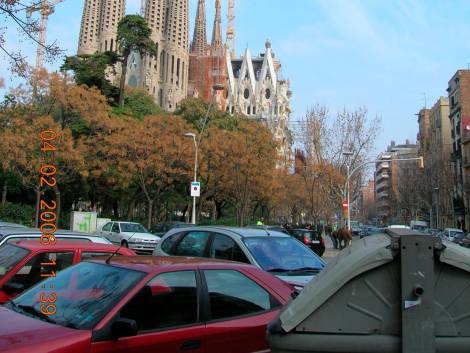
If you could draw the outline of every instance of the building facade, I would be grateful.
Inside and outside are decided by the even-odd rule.
[[[423,109],[418,113],[420,154],[423,158],[424,162],[424,178],[423,183],[429,184],[426,191],[431,194],[430,200],[431,204],[430,217],[432,228],[455,227],[455,218],[453,210],[452,201],[454,178],[451,165],[452,144],[451,139],[451,125],[449,117],[449,105],[447,97],[440,97],[435,103],[431,109]]]
[[[450,80],[447,88],[449,104],[449,115],[451,127],[452,162],[455,179],[454,180],[454,192],[453,203],[457,226],[463,229],[468,229],[470,225],[470,70],[458,70]]]
[[[419,146],[408,141],[404,144],[396,145],[393,140],[387,150],[379,155],[375,167],[375,197],[378,221],[383,225],[395,223],[408,224],[412,219],[416,219],[420,217],[418,213],[420,207],[416,199],[412,198],[413,191],[405,188],[407,186],[414,187],[409,181],[418,180],[421,173],[419,164],[417,160],[402,161],[405,159],[415,158],[419,157]]]

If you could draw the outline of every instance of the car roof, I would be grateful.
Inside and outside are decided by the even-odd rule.
[[[452,231],[459,232],[463,232],[463,230],[454,228],[445,228],[445,231]]]
[[[8,222],[0,221],[0,227],[4,227],[19,228],[27,228],[27,227],[21,224],[14,223]]]
[[[288,234],[281,232],[269,229],[260,228],[240,227],[231,227],[209,226],[191,226],[193,227],[184,228],[184,232],[193,231],[221,231],[226,234],[229,234],[239,236],[240,238],[253,237],[265,237],[269,236],[276,237],[291,237]],[[180,232],[181,230],[174,229],[174,232]]]
[[[23,240],[25,241],[20,241],[9,243],[9,245],[14,245],[22,247],[34,251],[44,249],[51,250],[72,250],[79,249],[84,250],[103,251],[110,252],[115,251],[120,247],[115,245],[107,244],[94,243],[88,242],[75,241],[57,242],[54,246],[48,245],[44,245],[39,242],[35,240]]]
[[[38,228],[33,228],[5,227],[0,229],[0,238],[10,235],[30,235],[43,234]],[[54,232],[54,235],[65,235],[76,236],[97,237],[101,236],[88,233],[66,230],[59,229]]]
[[[182,257],[162,256],[139,256],[113,257],[109,262],[109,264],[129,269],[137,270],[149,273],[161,272],[161,268],[176,270],[193,269],[196,267],[222,268],[223,269],[243,268],[256,269],[253,265],[246,264],[232,261],[208,258]],[[102,263],[106,262],[105,258],[98,259],[94,258],[86,261]]]

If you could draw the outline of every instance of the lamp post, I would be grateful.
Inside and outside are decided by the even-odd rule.
[[[196,134],[191,132],[184,133],[184,135],[193,139],[195,148],[195,155],[194,178],[193,182],[197,182],[198,157],[198,147],[201,141],[202,137],[213,103],[213,101],[211,100],[202,125],[201,131],[199,135],[198,139],[196,139]],[[191,221],[192,224],[196,224],[196,196],[193,196],[192,218]],[[225,86],[222,84],[213,84],[213,89],[216,95],[218,91],[224,90]]]
[[[185,133],[185,136],[193,138],[194,143],[195,147],[195,156],[194,173],[194,177],[193,181],[196,182],[197,180],[197,169],[198,163],[197,165],[198,159],[198,144],[196,140],[196,136],[194,133],[188,132],[189,133]],[[192,224],[196,224],[196,196],[193,196],[192,218],[191,221]]]
[[[349,157],[353,155],[353,152],[349,151],[347,151],[342,153],[343,155],[347,157],[348,161],[347,162],[347,183],[346,188],[347,188],[346,192],[347,196],[347,222],[348,230],[351,230],[350,208],[350,164]]]

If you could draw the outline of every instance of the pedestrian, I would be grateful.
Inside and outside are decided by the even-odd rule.
[[[331,229],[330,238],[333,244],[333,248],[336,249],[338,249],[338,242],[336,224],[334,224]]]

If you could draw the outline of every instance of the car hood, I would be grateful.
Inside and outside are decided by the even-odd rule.
[[[86,330],[77,330],[52,324],[17,313],[4,307],[0,307],[0,345],[0,352],[5,353],[46,353],[50,352],[59,353],[65,353],[73,351],[79,352],[88,352],[90,347],[91,337],[91,332]]]
[[[295,286],[302,287],[303,287],[312,280],[316,276],[312,275],[305,276],[298,275],[300,276],[290,275],[276,275],[278,278],[286,282]]]
[[[157,236],[149,233],[143,233],[135,232],[137,233],[131,232],[122,232],[120,233],[124,235],[129,237],[133,236],[131,240],[135,239],[152,240],[156,241],[160,240],[160,237]]]

